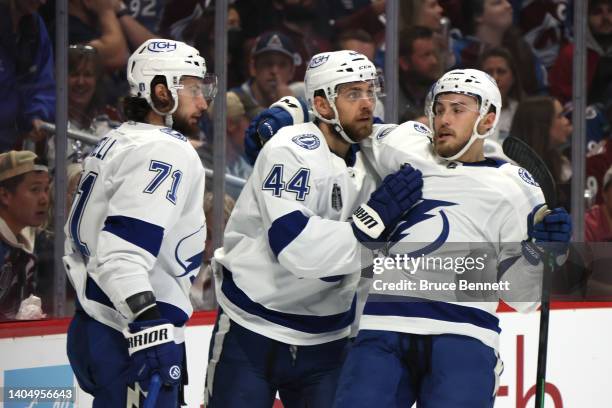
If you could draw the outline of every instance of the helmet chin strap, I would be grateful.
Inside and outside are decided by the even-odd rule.
[[[153,111],[164,118],[164,123],[167,128],[172,128],[173,124],[173,119],[172,114],[177,110],[178,106],[178,96],[175,91],[171,91],[174,103],[172,109],[167,112],[162,112],[157,109],[152,101],[150,99],[149,104]]]
[[[331,103],[330,104],[334,113],[334,119],[327,119],[323,117],[319,113],[315,108],[314,111],[315,116],[319,118],[323,122],[332,125],[333,129],[341,136],[344,141],[350,144],[354,144],[358,143],[349,137],[344,130],[339,121],[339,115],[336,108],[335,104]]]

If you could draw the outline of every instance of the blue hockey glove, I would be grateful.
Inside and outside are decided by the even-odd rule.
[[[138,382],[143,390],[148,390],[150,380],[154,373],[158,373],[161,378],[162,384],[172,386],[179,385],[181,381],[184,356],[184,346],[174,342],[174,327],[167,319],[158,319],[156,320],[136,321],[129,324],[129,329],[124,330],[124,335],[128,342],[128,350],[130,357],[130,369],[129,382]]]
[[[547,206],[543,204],[535,207],[529,215],[527,219],[528,235],[528,240],[523,247],[523,253],[530,263],[537,264],[544,250],[550,251],[555,257],[559,265],[563,263],[564,259],[559,260],[560,257],[565,258],[571,237],[572,231],[571,217],[564,208],[559,207],[552,210],[548,210]],[[528,245],[528,242],[534,243],[535,245]]]
[[[288,96],[282,98],[254,118],[245,132],[245,153],[252,166],[255,162],[257,156],[267,141],[277,133],[280,128],[291,125],[304,123],[309,120],[308,110],[306,106],[303,102],[292,96]]]
[[[375,242],[381,242],[395,226],[403,214],[413,206],[422,196],[422,188],[423,184],[422,173],[409,165],[404,165],[400,170],[386,177],[378,188],[372,193],[368,202],[357,208],[353,214],[352,226],[355,235],[361,243]]]

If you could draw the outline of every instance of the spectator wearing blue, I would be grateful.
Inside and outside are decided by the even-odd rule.
[[[36,141],[42,140],[46,135],[40,128],[42,121],[54,121],[55,113],[55,84],[53,70],[53,57],[51,43],[45,25],[37,10],[46,0],[0,0],[0,152],[8,151],[19,145],[23,137]]]
[[[294,73],[300,59],[292,41],[285,35],[279,32],[271,31],[258,36],[251,51],[251,58],[249,66],[250,79],[245,82],[239,87],[232,89],[240,98],[250,119],[254,119],[255,115],[284,96],[294,96],[294,91],[290,87]]]

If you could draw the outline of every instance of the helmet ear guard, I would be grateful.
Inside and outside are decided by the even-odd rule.
[[[345,83],[373,81],[375,93],[381,96],[381,89],[376,69],[374,65],[366,56],[353,51],[343,50],[339,51],[321,53],[312,57],[305,74],[305,88],[308,104],[315,117],[325,123],[332,125],[345,141],[349,143],[357,143],[346,134],[340,123],[339,114],[335,102],[337,95],[338,86]],[[315,93],[322,90],[333,111],[334,115],[333,119],[324,118],[317,110],[314,105]]]
[[[456,160],[465,154],[476,139],[483,139],[493,134],[499,122],[502,105],[502,100],[500,92],[494,79],[483,71],[472,69],[458,69],[447,72],[431,87],[425,102],[425,107],[431,129],[435,131],[434,123],[435,115],[434,109],[436,100],[441,94],[452,93],[468,95],[474,97],[478,100],[479,108],[479,116],[474,125],[470,139],[460,151],[451,157],[441,157],[447,160]],[[492,107],[495,108],[496,117],[491,128],[483,134],[478,133],[478,126],[490,111]]]

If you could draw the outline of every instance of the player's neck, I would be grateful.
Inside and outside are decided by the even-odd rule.
[[[342,137],[333,130],[333,126],[329,124],[323,122],[319,122],[318,126],[323,134],[330,151],[340,157],[344,159],[349,151],[350,144],[343,140]]]
[[[478,162],[486,160],[485,159],[483,148],[483,139],[477,139],[470,147],[467,152],[462,155],[458,160],[464,163],[471,163]]]
[[[152,110],[146,115],[145,119],[146,123],[153,125],[160,126],[165,126],[165,122],[163,117]]]

